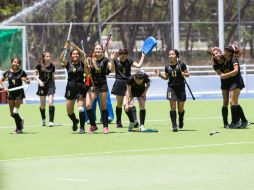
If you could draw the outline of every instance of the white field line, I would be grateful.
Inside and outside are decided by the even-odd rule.
[[[86,182],[89,180],[81,179],[67,178],[56,178],[56,180],[63,181],[69,181],[82,182]]]
[[[37,157],[30,158],[14,159],[4,160],[0,160],[0,162],[17,161],[35,160],[44,159],[66,158],[71,157],[77,157],[94,156],[109,155],[121,153],[143,152],[158,151],[166,151],[182,149],[204,148],[211,147],[218,147],[235,145],[239,145],[254,144],[254,141],[249,141],[251,142],[236,142],[217,144],[204,144],[196,145],[182,146],[158,148],[139,149],[135,149],[115,151],[101,152],[88,153],[80,154],[62,155],[53,156]]]
[[[183,118],[186,120],[207,120],[220,119],[223,117],[196,117],[192,118]],[[170,118],[166,119],[152,120],[144,120],[147,122],[157,122],[170,121]],[[72,125],[71,122],[70,123],[66,124],[68,123],[55,123],[57,127],[58,126],[70,126]],[[25,125],[25,128],[36,127],[40,126],[40,124],[36,125]],[[0,130],[2,128],[10,128],[10,126],[0,126]],[[123,123],[129,123],[129,121],[123,121]]]

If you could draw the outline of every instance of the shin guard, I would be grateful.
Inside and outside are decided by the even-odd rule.
[[[54,122],[54,121],[55,107],[53,106],[49,106],[49,120],[50,122]]]
[[[140,110],[140,125],[144,125],[146,114],[146,110],[144,109],[145,110]]]
[[[108,125],[108,110],[106,109],[107,110],[102,110],[102,119],[103,127],[105,128],[106,127],[107,129]]]
[[[222,114],[224,126],[228,125],[228,107],[222,107]]]

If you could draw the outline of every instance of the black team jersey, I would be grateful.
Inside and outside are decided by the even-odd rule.
[[[80,61],[76,64],[69,64],[71,63],[67,62],[66,68],[68,75],[68,82],[69,84],[84,83],[84,65],[82,61]]]
[[[48,84],[53,84],[54,82],[54,77],[55,67],[51,62],[48,66],[42,65],[44,64],[38,64],[36,67],[37,72],[38,70],[39,75],[39,79],[45,84],[45,83]]]
[[[9,89],[12,88],[20,86],[22,86],[22,79],[20,78],[27,77],[27,75],[25,71],[21,69],[19,71],[15,72],[11,71],[13,70],[9,70],[5,72],[4,71],[3,77],[6,79],[8,79],[9,86],[8,87]]]
[[[176,65],[166,65],[165,68],[165,73],[168,73],[169,77],[168,81],[168,85],[169,87],[176,86],[180,86],[185,85],[184,75],[183,77],[182,75],[182,71],[186,70],[187,68],[185,64],[183,62],[179,61],[178,62]]]
[[[131,86],[131,92],[133,97],[139,97],[144,91],[147,83],[148,84],[150,81],[149,76],[146,74],[144,74],[143,82],[140,84],[138,84],[135,82],[134,75],[132,75],[128,78],[127,85]]]
[[[118,61],[120,60],[116,60],[114,61],[115,69],[115,78],[118,79],[124,80],[128,80],[128,79],[131,75],[131,67],[134,61],[130,59],[127,59],[123,62]]]
[[[107,76],[109,71],[107,66],[109,62],[109,59],[105,57],[101,58],[103,59],[97,60],[96,61],[96,68],[91,64],[92,65],[91,70],[91,74],[94,86],[97,87],[101,85],[102,84],[103,84],[107,83],[106,76],[106,74]]]

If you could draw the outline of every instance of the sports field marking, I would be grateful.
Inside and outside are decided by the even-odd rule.
[[[89,180],[81,179],[76,179],[72,178],[74,179],[70,178],[66,178],[68,179],[62,178],[56,178],[56,180],[61,181],[69,181],[82,182],[86,182]]]
[[[219,119],[222,117],[197,117],[195,118],[185,118],[185,120],[204,120],[215,119]],[[151,120],[146,120],[146,122],[157,122],[164,121],[168,121],[171,119],[169,118],[167,119]],[[56,126],[70,126],[72,125],[71,122],[70,123],[66,124],[68,123],[57,123]],[[36,127],[40,126],[40,124],[36,125],[25,125],[25,128]],[[0,128],[10,128],[10,126],[0,126]],[[129,123],[129,121],[123,121],[123,123]],[[88,125],[90,124],[85,124]],[[112,124],[114,124],[113,122]]]
[[[73,157],[81,157],[90,156],[92,155],[97,156],[109,154],[125,153],[138,152],[160,151],[164,150],[171,151],[169,150],[184,149],[198,148],[211,147],[216,147],[232,145],[239,145],[250,144],[254,144],[254,141],[249,141],[251,142],[237,142],[218,144],[207,144],[184,146],[169,147],[159,148],[140,149],[135,149],[119,151],[101,152],[88,153],[84,154],[63,155],[53,156],[38,157],[30,158],[15,159],[5,160],[0,160],[0,162],[17,161],[31,160],[48,159],[60,158]]]

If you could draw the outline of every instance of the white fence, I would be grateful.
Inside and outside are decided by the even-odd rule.
[[[190,77],[186,79],[196,99],[211,98],[217,98],[221,97],[220,83],[220,79],[211,66],[189,66]],[[153,100],[166,99],[167,81],[159,78],[155,76],[154,71],[156,69],[160,69],[163,73],[164,67],[143,67],[142,70],[146,72],[151,78],[151,86],[148,91],[147,98]],[[245,83],[245,87],[241,93],[241,97],[254,97],[254,65],[250,65],[242,64],[241,69],[242,75]],[[66,101],[64,97],[66,84],[66,75],[65,70],[57,70],[55,74],[56,82],[56,91],[55,98],[56,102],[61,102]],[[35,103],[39,102],[39,98],[36,93],[38,86],[37,82],[33,78],[33,71],[27,71],[28,75],[31,80],[31,83],[29,87],[26,91],[26,103]],[[110,91],[115,80],[114,78],[114,72],[108,76],[108,84]],[[186,89],[188,99],[191,98],[189,91]],[[111,95],[112,100],[115,101],[115,96]],[[133,69],[134,73],[138,69]]]

